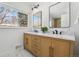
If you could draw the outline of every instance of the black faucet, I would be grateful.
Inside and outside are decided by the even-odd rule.
[[[61,36],[62,32],[63,31],[58,32],[58,30],[54,30],[53,33],[54,34],[60,34]]]
[[[55,30],[55,34],[58,34],[58,30]]]

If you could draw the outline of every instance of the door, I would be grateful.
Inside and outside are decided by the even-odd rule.
[[[61,18],[58,18],[54,19],[54,28],[60,28],[61,26]]]
[[[52,45],[53,55],[51,56],[60,57],[64,57],[69,56],[70,52],[69,54],[70,51],[68,50],[70,50],[70,46],[69,41],[67,41],[60,39],[52,39]]]
[[[42,57],[46,57],[50,56],[50,50],[51,42],[51,38],[45,37],[41,37],[41,55]]]

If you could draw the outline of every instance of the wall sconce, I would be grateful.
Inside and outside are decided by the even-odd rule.
[[[33,10],[38,8],[39,6],[39,4],[35,5],[32,9]]]

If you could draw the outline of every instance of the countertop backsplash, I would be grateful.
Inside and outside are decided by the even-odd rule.
[[[57,30],[58,32],[59,35],[61,31],[61,36],[63,34],[74,35],[74,32],[69,29],[71,28],[54,28],[52,29],[48,29],[48,32],[46,33],[50,33],[53,34],[53,31]],[[41,29],[32,28],[34,29],[30,30],[32,32],[36,32],[39,33],[37,32],[42,33]]]

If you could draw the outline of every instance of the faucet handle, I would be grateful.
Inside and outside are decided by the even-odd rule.
[[[52,30],[53,34],[55,34],[54,30],[53,32]]]
[[[61,35],[62,34],[62,30],[59,34]]]

